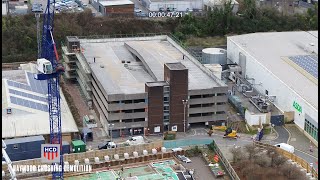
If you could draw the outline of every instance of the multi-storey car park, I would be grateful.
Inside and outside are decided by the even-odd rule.
[[[172,39],[167,35],[159,36],[127,38],[115,38],[95,39],[75,37],[67,37],[67,46],[62,46],[64,63],[66,71],[64,76],[70,80],[75,80],[79,83],[83,93],[88,103],[96,112],[103,126],[107,132],[111,130],[113,137],[118,137],[124,135],[131,135],[142,134],[147,132],[152,134],[161,133],[165,131],[176,131],[183,132],[187,128],[195,124],[201,124],[205,125],[220,124],[226,120],[227,98],[227,93],[228,87]]]
[[[242,69],[242,74],[243,78],[254,80],[255,88],[262,95],[275,97],[273,104],[290,120],[294,120],[294,123],[316,144],[318,144],[318,31],[312,31],[308,32],[302,31],[296,32],[282,32],[256,33],[243,35],[231,36],[227,38],[227,57],[230,63],[236,63],[240,65]]]

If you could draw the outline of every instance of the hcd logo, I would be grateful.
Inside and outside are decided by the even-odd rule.
[[[56,162],[60,162],[60,145],[58,144],[42,144],[41,147],[41,160],[42,162],[51,163]]]

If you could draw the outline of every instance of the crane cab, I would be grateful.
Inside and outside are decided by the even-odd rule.
[[[53,72],[53,70],[51,62],[49,60],[42,58],[41,59],[37,59],[37,70],[44,74],[52,74]]]

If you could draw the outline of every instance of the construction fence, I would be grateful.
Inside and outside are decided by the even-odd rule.
[[[150,143],[138,145],[119,147],[114,149],[94,150],[82,153],[64,154],[64,162],[68,162],[70,164],[74,164],[75,160],[79,160],[79,164],[85,164],[85,159],[89,159],[90,164],[94,165],[92,169],[97,168],[120,165],[122,163],[126,164],[131,163],[148,161],[153,159],[157,159],[168,158],[173,156],[172,152],[163,153],[159,153],[155,155],[142,156],[143,154],[143,150],[147,150],[150,155],[153,149],[157,149],[158,152],[160,152],[163,145],[163,141],[156,141]],[[15,161],[11,163],[14,165],[34,165],[36,166],[45,164],[47,163],[42,163],[40,158],[36,158],[38,159],[34,159],[19,161]],[[5,174],[9,174],[7,165],[2,163],[2,169],[5,170]],[[97,156],[102,163],[107,163],[109,164],[95,163],[95,159]],[[133,159],[133,152],[138,152],[139,157]],[[129,153],[129,159],[124,159],[124,153]],[[105,156],[109,156],[111,162],[105,162]],[[115,153],[119,155],[119,159],[115,161],[114,157]]]
[[[260,148],[269,148],[274,149],[280,154],[287,158],[293,160],[291,161],[295,162],[303,168],[306,169],[307,173],[311,173],[313,177],[318,179],[318,172],[314,168],[310,166],[310,163],[309,163],[303,159],[294,154],[284,150],[276,147],[272,145],[259,142],[254,142],[254,145]]]
[[[229,161],[225,158],[219,147],[218,147],[216,143],[214,144],[215,148],[215,152],[219,155],[221,161],[228,172],[230,176],[232,179],[233,180],[240,180],[240,179],[236,172],[233,168]]]

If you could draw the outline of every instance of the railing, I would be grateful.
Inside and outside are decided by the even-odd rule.
[[[307,173],[311,173],[313,177],[317,178],[318,180],[318,172],[314,168],[310,166],[310,163],[309,163],[303,159],[292,153],[290,153],[282,149],[276,147],[272,145],[259,142],[254,142],[254,146],[256,146],[262,148],[268,148],[275,149],[280,154],[285,157],[289,159],[290,159],[298,164],[303,168],[307,170]]]
[[[99,39],[116,38],[123,38],[140,37],[148,37],[157,36],[168,35],[171,33],[169,32],[166,32],[162,33],[139,33],[133,34],[135,33],[129,34],[116,34],[102,35],[98,35],[82,36],[76,36],[80,39]]]
[[[163,144],[163,146],[169,149],[174,148],[183,147],[198,146],[210,144],[212,141],[212,139],[208,138],[204,139],[190,139],[174,140],[164,141]]]
[[[215,151],[219,156],[221,161],[228,172],[230,176],[233,180],[240,180],[239,176],[237,174],[227,159],[226,159],[221,151],[217,145],[215,143]]]

